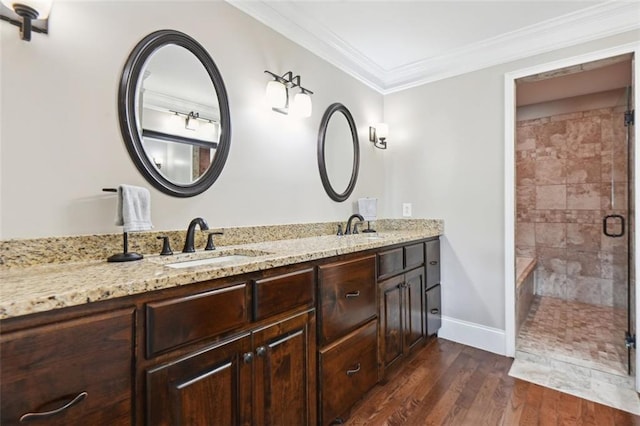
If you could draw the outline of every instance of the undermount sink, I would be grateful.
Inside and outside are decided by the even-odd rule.
[[[210,266],[220,265],[225,266],[245,262],[253,258],[271,254],[266,252],[255,250],[232,250],[228,251],[219,251],[201,252],[190,254],[179,254],[174,257],[162,258],[158,258],[155,262],[170,268],[185,268],[209,265]]]

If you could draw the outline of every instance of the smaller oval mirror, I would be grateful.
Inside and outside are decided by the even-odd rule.
[[[230,116],[226,90],[221,76],[212,58],[200,44],[186,34],[171,30],[162,30],[150,34],[138,43],[130,55],[123,71],[119,95],[119,108],[120,124],[126,147],[137,168],[152,185],[163,192],[180,197],[190,197],[205,191],[219,176],[226,161],[230,143]]]
[[[349,110],[342,103],[334,103],[328,107],[323,116],[320,127],[318,139],[318,164],[322,183],[329,197],[335,201],[341,202],[347,199],[355,187],[359,168],[359,144],[355,122]]]

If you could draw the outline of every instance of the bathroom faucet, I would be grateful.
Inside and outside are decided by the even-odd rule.
[[[351,226],[352,224],[352,220],[356,218],[363,222],[364,222],[364,219],[362,215],[358,214],[354,214],[349,217],[349,218],[346,225],[346,229],[344,233],[345,235],[349,235],[352,234]],[[353,233],[357,233],[357,230],[356,232]]]
[[[184,247],[182,251],[184,253],[190,253],[195,252],[194,243],[195,234],[195,230],[196,226],[199,226],[201,230],[208,230],[209,228],[207,222],[202,218],[199,217],[192,220],[189,225],[187,230],[185,243]]]

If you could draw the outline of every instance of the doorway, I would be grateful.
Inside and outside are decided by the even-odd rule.
[[[504,188],[507,195],[506,240],[512,243],[513,257],[506,255],[507,287],[507,355],[529,362],[539,361],[546,368],[545,381],[570,389],[581,378],[563,373],[584,369],[588,377],[604,374],[604,378],[633,390],[636,382],[634,338],[636,321],[635,314],[635,188],[636,180],[633,138],[635,130],[628,111],[633,110],[633,48],[626,53],[599,57],[554,68],[550,66],[528,73],[524,71],[510,75],[505,80],[518,100],[511,103],[512,135],[511,161],[514,174]],[[513,199],[512,221],[513,230],[509,233],[509,190]],[[621,69],[622,81],[611,82]],[[527,271],[528,277],[515,276]],[[563,383],[563,377],[574,383]]]

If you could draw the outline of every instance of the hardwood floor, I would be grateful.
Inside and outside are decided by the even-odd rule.
[[[441,339],[437,339],[415,352],[402,368],[393,373],[386,384],[377,386],[353,409],[346,425],[580,425],[607,426],[640,425],[640,417],[609,407],[508,376],[512,359]]]

